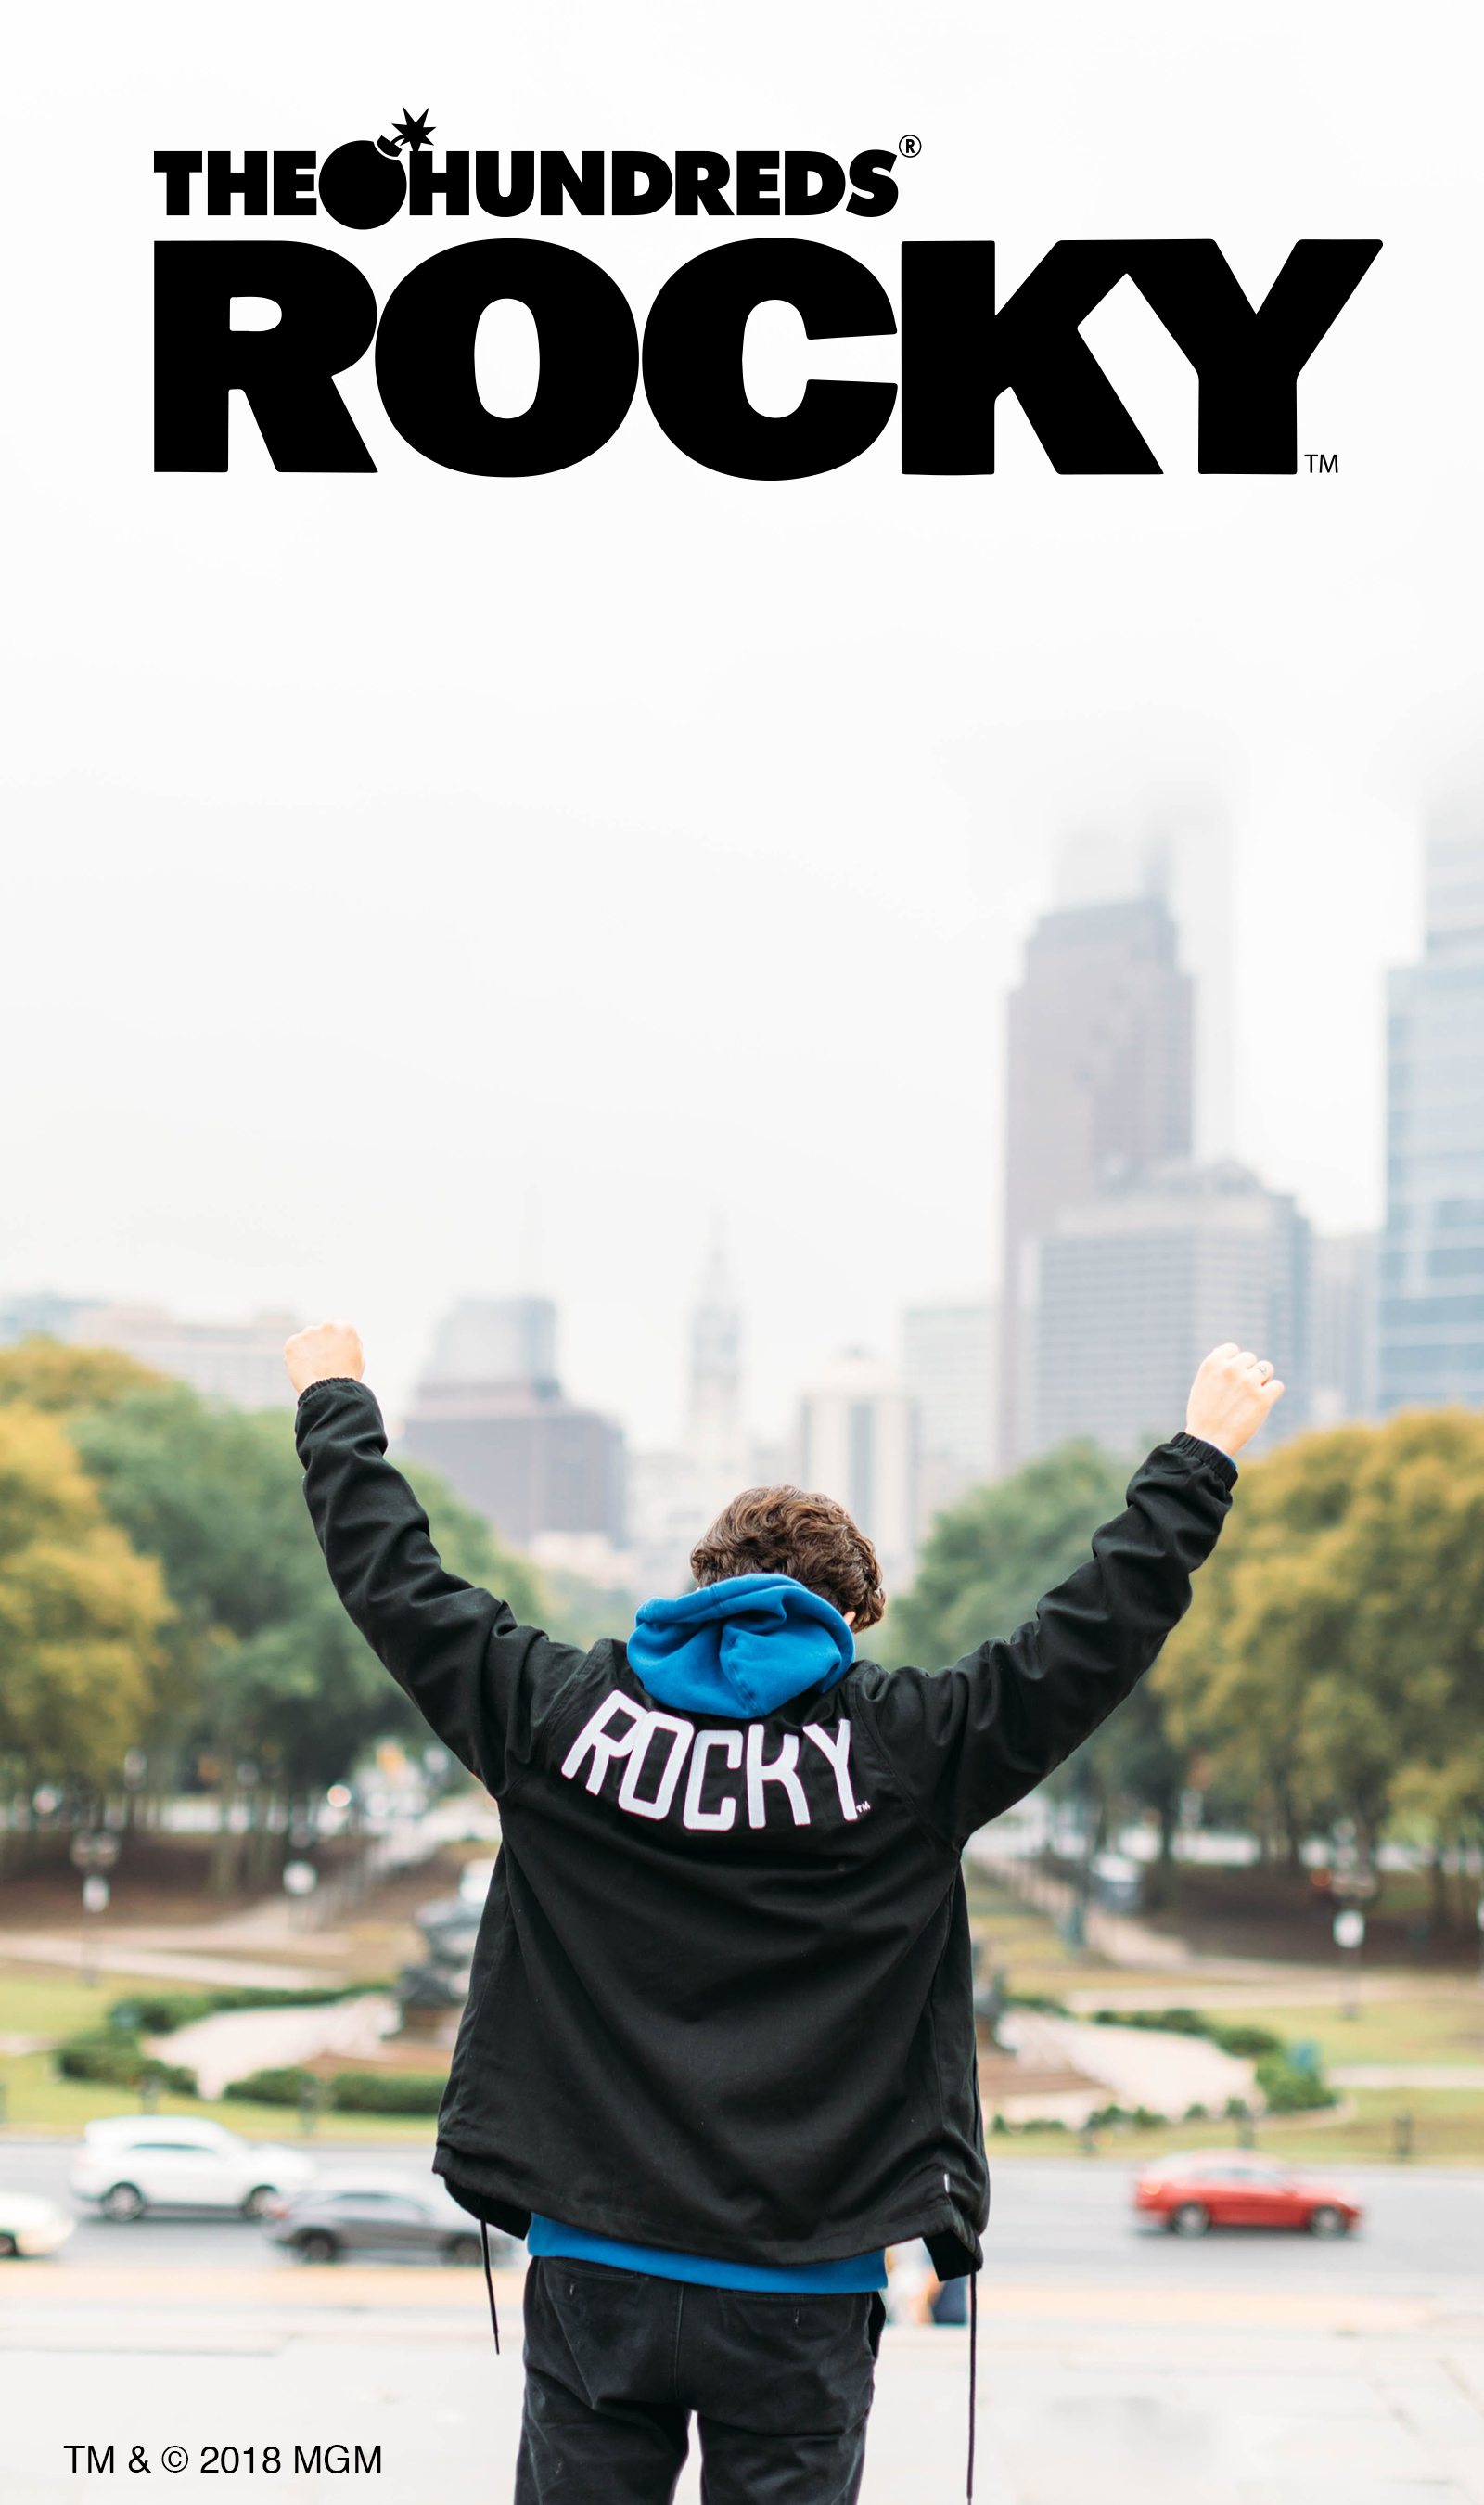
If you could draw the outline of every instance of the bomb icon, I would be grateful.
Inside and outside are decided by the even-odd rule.
[[[319,168],[318,194],[321,206],[339,223],[363,231],[385,224],[400,210],[406,195],[406,175],[399,154],[404,145],[412,154],[431,144],[427,110],[414,119],[404,106],[402,121],[394,124],[395,136],[357,140],[335,148]]]

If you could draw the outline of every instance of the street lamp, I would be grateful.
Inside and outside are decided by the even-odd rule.
[[[319,1885],[319,1873],[311,1863],[295,1859],[286,1863],[282,1875],[282,1884],[291,1900],[292,1905],[302,1909],[299,1916],[300,1923],[307,1920],[308,1901]]]
[[[1344,1907],[1333,1917],[1332,1935],[1337,1949],[1351,1959],[1349,1967],[1349,1993],[1343,2011],[1345,2018],[1356,2019],[1360,2015],[1358,1995],[1360,1959],[1365,1934],[1365,1917],[1358,1907]]]
[[[93,1922],[107,1910],[112,1891],[106,1874],[118,1858],[119,1841],[116,1835],[91,1829],[75,1835],[69,1848],[69,1857],[83,1878],[82,1898],[84,1915],[81,1981],[87,1986],[96,1986],[98,1976]]]

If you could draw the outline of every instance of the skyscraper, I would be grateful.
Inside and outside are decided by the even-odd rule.
[[[556,1307],[550,1299],[532,1295],[461,1298],[438,1324],[427,1371],[429,1379],[444,1384],[554,1381],[556,1377]]]
[[[1374,1232],[1313,1237],[1308,1419],[1317,1428],[1374,1418],[1377,1404],[1376,1355],[1378,1240]]]
[[[1271,1358],[1289,1389],[1263,1439],[1270,1443],[1305,1425],[1309,1230],[1291,1196],[1270,1191],[1239,1164],[1177,1165],[1150,1170],[1059,1216],[1039,1241],[1033,1450],[1043,1451],[1083,1436],[1128,1460],[1183,1427],[1190,1385],[1198,1364],[1215,1344],[1232,1338]]]
[[[736,1482],[742,1467],[743,1441],[741,1384],[741,1323],[737,1300],[720,1234],[713,1241],[690,1323],[684,1450],[705,1481]]]
[[[969,1489],[992,1478],[997,1445],[999,1311],[992,1301],[983,1299],[919,1305],[905,1309],[902,1318],[902,1370],[906,1389],[917,1407],[919,1446],[918,1496],[923,1527]]]
[[[1484,809],[1437,823],[1428,841],[1425,954],[1422,964],[1394,971],[1389,984],[1387,1217],[1381,1253],[1378,1403],[1384,1415],[1411,1406],[1458,1402],[1484,1406]]]
[[[1009,1006],[1004,1237],[1000,1465],[1012,1468],[1029,1448],[1032,1433],[1035,1269],[1030,1250],[1065,1210],[1087,1206],[1108,1178],[1191,1155],[1192,1127],[1191,983],[1178,963],[1176,927],[1162,899],[1152,895],[1054,910],[1040,921],[1027,943],[1024,975]]]
[[[416,1390],[404,1430],[403,1449],[440,1471],[459,1495],[514,1544],[525,1547],[559,1536],[621,1546],[625,1528],[625,1443],[618,1425],[565,1398],[556,1376],[556,1308],[543,1298],[464,1299],[438,1326],[427,1374]]]
[[[801,1474],[804,1487],[823,1493],[843,1503],[875,1545],[887,1589],[909,1580],[915,1563],[918,1532],[916,1477],[916,1410],[903,1384],[891,1370],[858,1350],[847,1352],[803,1398],[801,1422]]]

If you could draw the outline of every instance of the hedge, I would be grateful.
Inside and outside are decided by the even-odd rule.
[[[190,2098],[198,2094],[196,2074],[187,2067],[166,2064],[148,2054],[138,2036],[115,2030],[86,2029],[65,2040],[56,2048],[55,2059],[59,2074],[72,2079],[135,2089],[151,2084],[162,2092]]]
[[[1283,2055],[1257,2062],[1255,2075],[1269,2111],[1277,2113],[1315,2110],[1334,2106],[1340,2099],[1317,2072],[1299,2066]]]
[[[225,2086],[222,2093],[225,2099],[280,2106],[299,2106],[308,2096],[316,2096],[320,2086],[316,2074],[304,2067],[287,2066],[258,2070]]]
[[[306,2067],[293,2066],[257,2071],[227,2086],[223,2093],[227,2099],[295,2107],[311,2098],[330,2111],[424,2116],[437,2115],[446,2082],[444,2075],[407,2072],[344,2071],[325,2080]]]
[[[349,2071],[334,2074],[329,2083],[328,2103],[336,2111],[430,2116],[437,2115],[447,2083],[446,2075],[404,2072]]]
[[[201,1992],[144,1993],[111,2005],[106,2014],[108,2023],[129,2032],[149,2034],[169,2033],[216,2014],[253,2009],[324,2006],[369,1993],[390,1991],[391,1985],[377,1982],[292,1989],[239,1987]]]
[[[1104,2027],[1119,2026],[1203,2038],[1233,2057],[1254,2059],[1284,2053],[1284,2040],[1270,2029],[1251,2024],[1225,2024],[1184,2006],[1156,2011],[1104,2009],[1093,2013],[1093,2023]]]

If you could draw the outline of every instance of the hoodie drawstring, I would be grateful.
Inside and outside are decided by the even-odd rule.
[[[488,2239],[488,2226],[482,2218],[479,2223],[484,2272],[496,2352],[500,2353],[500,2335]]]
[[[973,2505],[974,2484],[977,2391],[977,2272],[970,2274],[969,2296],[970,2356],[969,2375],[969,2423],[966,2494],[968,2505]]]

